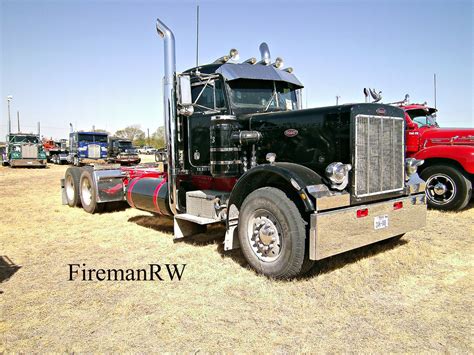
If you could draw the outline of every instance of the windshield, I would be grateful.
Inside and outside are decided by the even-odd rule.
[[[439,126],[436,121],[436,117],[435,114],[430,114],[424,110],[419,109],[421,110],[411,110],[407,112],[410,117],[414,123],[415,123],[420,127],[439,127]]]
[[[10,142],[13,143],[31,143],[35,144],[38,143],[38,137],[36,136],[11,136],[10,138]]]
[[[234,80],[230,82],[229,81],[231,102],[234,107],[243,109],[248,108],[261,112],[272,110],[281,110],[285,111],[297,109],[297,100],[296,89],[291,84],[283,82],[278,82],[259,80]]]
[[[130,149],[133,148],[132,145],[133,144],[129,141],[119,141],[118,144],[119,147],[124,148]]]
[[[105,135],[84,134],[83,134],[78,134],[78,141],[89,142],[97,142],[106,143],[107,141],[107,136]]]

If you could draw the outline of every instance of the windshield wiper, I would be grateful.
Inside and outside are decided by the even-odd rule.
[[[277,93],[278,92],[274,91],[273,90],[271,98],[269,102],[265,108],[263,112],[267,112],[268,109],[272,103],[274,99],[277,94]]]

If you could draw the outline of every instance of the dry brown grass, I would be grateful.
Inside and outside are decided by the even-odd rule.
[[[148,213],[130,209],[90,216],[79,208],[73,209],[60,204],[59,181],[66,167],[53,166],[44,170],[0,168],[1,253],[20,267],[9,279],[0,284],[2,350],[19,352],[48,351],[110,352],[115,351],[203,351],[270,352],[321,351],[411,352],[426,351],[473,352],[472,336],[473,266],[472,248],[474,207],[459,213],[428,212],[428,227],[408,234],[401,241],[384,243],[341,255],[319,263],[312,276],[292,281],[274,281],[257,275],[246,267],[239,251],[225,254],[221,245],[223,238],[222,230],[214,229],[209,235],[186,242],[173,243],[170,221],[155,219]],[[187,263],[182,282],[68,282],[68,263],[85,263],[91,267],[139,268],[151,263]]]

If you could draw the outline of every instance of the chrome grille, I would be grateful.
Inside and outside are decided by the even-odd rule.
[[[36,159],[38,156],[38,148],[36,144],[25,144],[21,146],[21,154],[22,158],[29,159],[27,158],[32,159],[30,158]]]
[[[354,193],[356,197],[361,197],[402,190],[404,186],[404,131],[403,118],[399,117],[371,116],[372,115],[357,115],[355,118],[355,154],[354,169],[355,189]]]
[[[101,157],[100,152],[101,152],[101,148],[99,145],[95,144],[89,144],[88,147],[88,157],[91,158],[99,158]]]

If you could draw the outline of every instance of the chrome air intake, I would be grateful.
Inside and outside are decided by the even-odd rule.
[[[177,118],[176,109],[176,86],[175,82],[176,70],[175,47],[175,41],[173,32],[159,19],[157,19],[156,28],[158,33],[164,40],[164,76],[163,85],[165,133],[165,137],[168,156],[168,178],[169,202],[171,211],[175,214],[177,213],[177,206],[176,182],[177,170],[176,163],[178,160],[178,153],[176,144],[177,140],[176,133],[176,122]]]

